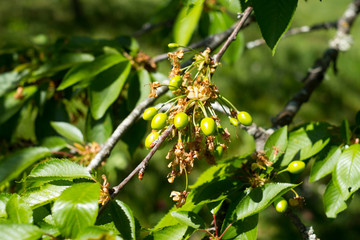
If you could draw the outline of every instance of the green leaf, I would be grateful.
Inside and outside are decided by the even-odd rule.
[[[206,183],[194,190],[194,200],[195,204],[199,205],[218,201],[227,198],[227,196],[235,191],[238,191],[240,182],[233,178],[228,178],[220,180],[218,177],[213,179],[213,181]]]
[[[222,200],[215,202],[208,203],[207,206],[211,213],[211,214],[216,215],[221,208],[222,205],[225,200],[224,198],[223,200]]]
[[[22,198],[32,209],[34,209],[47,204],[53,201],[59,197],[62,192],[70,186],[72,185],[72,182],[61,182],[61,184],[56,182],[51,182],[53,183],[46,184],[40,187],[33,188],[31,189],[26,191]]]
[[[279,40],[289,27],[291,23],[294,14],[297,7],[298,0],[252,0],[255,15],[263,37],[270,48],[274,53]]]
[[[80,143],[84,143],[84,140],[82,132],[76,127],[73,125],[69,123],[65,122],[58,122],[52,121],[50,124],[58,134],[62,135],[62,136],[71,141]]]
[[[360,188],[360,144],[353,144],[348,148],[344,150],[340,157],[338,161],[334,172],[333,179],[335,185],[340,192],[342,196],[344,201],[348,199],[351,195],[353,193]]]
[[[237,14],[235,13],[241,12],[241,8],[240,1],[238,0],[219,0],[218,2],[225,7],[226,7],[226,9],[232,13],[233,13]]]
[[[195,229],[202,228],[204,228],[205,224],[203,219],[197,214],[193,212],[187,211],[175,211],[171,212],[171,216],[172,216],[177,219],[178,222],[182,224],[186,225]]]
[[[2,240],[12,240],[16,239],[27,240],[37,240],[42,236],[42,232],[38,227],[34,225],[24,224],[0,224],[0,235]]]
[[[12,180],[17,177],[27,168],[39,160],[44,158],[50,155],[50,151],[46,148],[40,147],[31,147],[33,148],[28,148],[15,152],[8,156],[7,156],[0,160],[0,185],[4,183]]]
[[[257,229],[259,217],[258,213],[242,220],[237,221],[230,226],[227,230],[224,235],[223,234],[222,240],[256,240],[257,238]],[[228,225],[228,224],[223,224],[222,229],[223,232]]]
[[[117,239],[121,240],[123,238],[121,238],[118,236],[117,236],[112,232],[99,226],[91,226],[86,228],[85,228],[77,238],[79,240],[99,239],[110,240],[117,240]]]
[[[86,169],[86,168],[76,163],[69,160],[63,159],[52,159],[41,163],[34,167],[34,168],[30,173],[26,180],[27,181],[42,181],[63,180],[70,180],[80,178],[92,179],[91,175]]]
[[[57,227],[58,227],[63,236],[67,238],[76,238],[79,233],[85,228],[91,226],[95,223],[98,211],[98,202],[100,194],[100,187],[98,183],[78,183],[80,184],[75,184],[63,191],[59,198],[55,201],[52,210],[52,215]]]
[[[0,193],[0,218],[5,218],[7,217],[6,206],[6,205],[9,200],[11,196],[11,194],[5,193]]]
[[[340,129],[340,132],[341,136],[346,144],[348,145],[350,144],[351,132],[348,121],[346,120],[348,119],[344,119],[342,122]]]
[[[337,163],[341,154],[341,150],[339,147],[335,146],[331,146],[330,150],[328,152],[327,151],[325,157],[324,154],[319,154],[316,158],[316,160],[314,164],[311,169],[310,177],[309,182],[314,182],[326,176],[334,171]]]
[[[282,183],[270,183],[260,187],[251,190],[251,192],[240,200],[232,214],[231,219],[236,220],[240,220],[250,216],[258,213],[266,208],[278,197],[282,195],[291,189],[297,186],[296,184]]]
[[[284,155],[281,165],[282,167],[286,166],[291,162],[295,160],[305,160],[313,156],[322,150],[328,143],[330,139],[330,135],[328,131],[329,125],[324,123],[311,123],[306,125],[305,125],[296,130],[290,132],[288,142],[288,146]]]
[[[4,123],[5,122],[18,112],[27,100],[35,94],[37,90],[37,86],[27,86],[29,87],[24,87],[23,92],[23,97],[20,99],[16,99],[15,96],[16,90],[8,93],[3,96],[0,100],[0,124]]]
[[[286,149],[288,143],[287,132],[287,126],[285,126],[277,130],[272,134],[270,136],[267,140],[265,144],[264,148],[268,157],[270,161],[275,162],[283,155]]]
[[[71,67],[80,63],[93,61],[95,59],[93,55],[86,53],[66,53],[61,55],[60,55],[46,62],[42,65],[35,71],[33,73],[33,77],[37,78],[45,76],[51,76],[57,72]]]
[[[121,236],[125,239],[136,239],[136,229],[135,220],[132,212],[129,206],[128,206],[124,203],[118,200],[115,200],[117,201],[111,203],[111,210],[112,208],[111,215],[113,220],[118,231],[119,231]]]
[[[102,144],[106,142],[106,141],[111,135],[113,131],[113,128],[111,116],[109,111],[106,112],[103,117],[97,120],[93,119],[90,111],[88,111],[86,122],[86,134],[85,132],[87,142],[96,142],[100,144]]]
[[[179,224],[177,225],[166,227],[160,230],[153,232],[153,240],[168,240],[170,235],[172,240],[182,240],[186,232],[188,227],[184,225]]]
[[[21,79],[21,75],[17,72],[5,72],[0,74],[0,97],[1,97],[9,91],[13,90]]]
[[[20,196],[16,194],[13,194],[8,201],[6,205],[6,210],[8,218],[9,223],[13,223],[20,224],[25,223],[23,224],[32,223],[33,221],[33,213],[30,207],[26,204],[24,200],[20,198]]]
[[[67,146],[67,143],[65,139],[61,137],[55,136],[49,136],[51,137],[47,137],[42,140],[40,145],[47,148],[52,151],[59,151],[63,149]]]
[[[57,89],[58,90],[63,90],[83,80],[91,78],[114,65],[123,61],[128,61],[125,57],[119,54],[105,54],[96,58],[95,61],[82,63],[70,69],[65,76],[63,80]]]
[[[323,198],[323,202],[326,215],[329,218],[336,218],[337,214],[346,209],[347,205],[343,199],[343,198],[337,187],[334,184],[332,179],[328,184],[324,193]]]
[[[181,45],[187,45],[189,42],[198,23],[203,9],[203,4],[204,0],[195,0],[197,1],[192,1],[183,7],[177,17],[174,24],[173,33],[175,42]]]
[[[125,61],[110,68],[96,76],[94,80],[91,82],[89,90],[90,100],[90,107],[93,118],[97,120],[101,118],[105,113],[110,106],[118,97],[126,81],[131,69],[131,65],[129,61]]]

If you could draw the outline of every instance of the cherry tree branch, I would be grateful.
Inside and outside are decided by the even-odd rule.
[[[249,7],[246,8],[241,18],[235,27],[235,28],[224,44],[222,46],[218,53],[213,56],[214,62],[215,64],[219,63],[221,58],[229,46],[230,46],[231,42],[235,40],[238,33],[243,26],[245,22],[250,15],[253,9],[250,5]]]
[[[302,105],[309,100],[313,92],[320,84],[323,80],[326,72],[332,62],[336,73],[336,61],[339,52],[348,50],[351,46],[352,40],[351,36],[349,35],[351,27],[353,24],[360,11],[360,0],[354,0],[348,7],[342,17],[337,22],[337,33],[330,43],[328,49],[326,49],[321,58],[317,59],[303,80],[304,84],[303,88],[293,96],[293,98],[288,102],[280,113],[276,117],[272,119],[273,127],[278,128],[290,124]]]
[[[154,103],[157,98],[148,98],[143,101],[137,106],[133,110],[118,126],[110,137],[102,147],[100,151],[97,154],[91,161],[87,167],[87,171],[91,171],[100,165],[103,160],[109,156],[112,150],[118,141],[129,127],[134,123],[147,107]],[[168,87],[163,87],[157,88],[157,95],[160,96],[164,94],[168,91]]]
[[[110,197],[99,210],[99,215],[102,213],[110,201],[116,197],[120,192],[120,191],[134,176],[140,172],[142,172],[143,173],[149,161],[164,141],[174,128],[174,125],[172,124],[163,132],[161,136],[160,136],[155,140],[156,142],[155,144],[147,155],[133,171],[118,185],[112,188],[112,193]]]
[[[284,34],[282,38],[284,38],[295,35],[299,34],[308,33],[317,30],[337,28],[337,21],[332,21],[334,22],[328,22],[317,24],[310,26],[304,26],[296,28],[293,28],[289,30]],[[259,46],[265,44],[265,40],[262,38],[260,39],[258,39],[251,41],[248,42],[245,47],[247,49],[251,49]]]
[[[312,226],[311,226],[308,228],[304,225],[299,217],[294,213],[292,211],[290,208],[288,208],[285,213],[285,214],[296,227],[301,234],[303,239],[312,240],[319,240],[321,239],[317,238]]]

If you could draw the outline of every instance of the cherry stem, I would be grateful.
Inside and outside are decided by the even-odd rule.
[[[147,155],[135,169],[118,185],[112,188],[113,192],[110,197],[99,210],[98,217],[101,215],[106,208],[110,201],[111,200],[115,198],[120,192],[120,191],[131,179],[133,177],[140,171],[144,171],[145,168],[147,164],[163,142],[164,142],[167,137],[172,131],[174,128],[174,124],[171,124],[162,134],[162,135],[157,138],[157,142]]]
[[[216,221],[216,216],[217,215],[213,214],[214,223],[215,233],[215,234],[218,239],[218,231]]]
[[[296,198],[300,197],[299,196],[295,190],[294,189],[290,189],[295,193]]]
[[[219,94],[218,98],[222,100],[230,109],[233,109],[237,111],[238,112],[239,112],[235,106],[227,99],[223,96]]]

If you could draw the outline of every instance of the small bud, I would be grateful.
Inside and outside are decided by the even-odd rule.
[[[179,47],[179,44],[175,43],[169,43],[168,46],[170,48],[175,48]]]

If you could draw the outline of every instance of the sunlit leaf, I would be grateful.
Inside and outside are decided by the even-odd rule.
[[[310,177],[309,181],[312,182],[316,181],[326,176],[334,171],[337,163],[340,157],[341,153],[342,152],[340,148],[336,146],[332,146],[325,156],[323,155],[325,154],[319,154],[316,158],[316,160],[314,164],[311,169]]]
[[[324,193],[323,198],[323,202],[326,215],[329,218],[336,218],[337,214],[346,209],[347,205],[343,199],[343,198],[340,192],[334,184],[332,179],[328,184]]]
[[[197,1],[192,1],[183,7],[177,17],[175,21],[174,28],[173,27],[174,32],[173,33],[175,42],[181,45],[187,45],[189,42],[197,25],[201,15],[203,8],[203,4],[204,0],[195,0]]]
[[[90,174],[86,169],[86,168],[76,163],[69,160],[63,159],[53,159],[46,161],[39,164],[34,167],[25,181],[41,181],[64,180],[70,180],[79,178],[83,178],[90,179],[92,178]]]
[[[43,232],[36,226],[35,225],[23,224],[0,224],[0,235],[2,240],[12,240],[16,239],[27,240],[35,240],[39,239],[42,235]]]
[[[275,162],[283,155],[286,149],[288,143],[287,132],[287,126],[285,126],[277,130],[272,134],[270,136],[267,140],[265,144],[264,148],[268,157],[270,161]]]
[[[96,218],[98,211],[98,203],[100,192],[100,187],[98,183],[78,183],[80,184],[75,184],[63,191],[59,198],[55,201],[52,210],[52,215],[57,227],[58,227],[63,236],[67,238],[76,238],[79,233],[85,228],[94,224],[96,220]]]
[[[53,121],[50,123],[57,133],[58,133],[62,136],[71,141],[82,143],[84,142],[83,134],[82,133],[78,128],[71,124],[66,122],[57,122]]]
[[[335,185],[340,192],[343,198],[343,200],[347,200],[351,195],[353,193],[360,188],[360,144],[353,144],[348,148],[344,150],[339,159],[336,166],[333,176],[333,180]]]
[[[20,224],[24,223],[25,224],[32,223],[33,221],[33,212],[23,199],[21,199],[19,195],[15,194],[13,194],[9,199],[6,205],[6,209],[8,222],[13,223]]]

